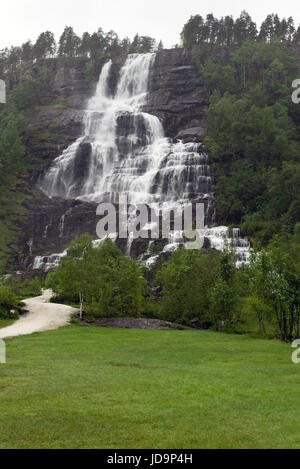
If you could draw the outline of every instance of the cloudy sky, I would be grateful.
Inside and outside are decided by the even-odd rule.
[[[268,13],[278,13],[280,17],[293,16],[297,26],[300,22],[300,5],[298,0],[209,0],[201,2],[201,0],[1,0],[0,9],[0,49],[6,46],[19,45],[29,39],[35,41],[40,32],[47,30],[54,32],[57,39],[66,25],[73,26],[77,34],[81,35],[85,31],[93,32],[101,26],[104,31],[112,29],[122,37],[128,36],[132,38],[136,32],[143,35],[150,35],[158,39],[162,39],[165,46],[170,47],[179,42],[179,36],[184,24],[191,15],[198,14],[205,15],[212,12],[216,17],[227,15],[239,16],[241,10],[245,9],[259,25]]]

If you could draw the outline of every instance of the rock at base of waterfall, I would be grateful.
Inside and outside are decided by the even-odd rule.
[[[206,129],[205,129],[201,127],[194,127],[190,128],[184,129],[179,132],[175,138],[176,139],[184,140],[183,141],[184,143],[191,142],[200,142],[205,137],[207,133]]]

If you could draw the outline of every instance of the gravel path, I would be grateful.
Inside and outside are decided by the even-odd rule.
[[[29,313],[22,317],[10,326],[0,329],[0,339],[4,339],[38,332],[56,329],[69,323],[71,315],[77,312],[77,309],[62,304],[48,303],[52,295],[51,290],[45,290],[41,296],[24,300],[23,300]]]

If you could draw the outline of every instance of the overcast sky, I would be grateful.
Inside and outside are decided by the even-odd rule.
[[[162,39],[165,46],[170,47],[179,42],[182,27],[191,15],[198,14],[205,16],[211,12],[217,17],[228,15],[239,16],[240,12],[245,8],[259,26],[268,13],[278,13],[280,17],[293,16],[296,24],[300,24],[300,0],[208,0],[204,1],[198,0],[1,0],[0,9],[0,48],[13,45],[19,45],[29,39],[35,41],[40,32],[48,30],[53,31],[57,39],[66,25],[74,27],[76,33],[80,35],[85,31],[94,32],[100,27],[105,31],[112,29],[122,37],[128,36],[132,38],[136,32],[142,35],[149,35],[154,37],[158,40]]]

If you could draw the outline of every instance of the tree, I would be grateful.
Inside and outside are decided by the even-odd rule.
[[[131,44],[130,49],[130,53],[145,53],[152,52],[154,51],[156,47],[156,43],[155,39],[149,36],[140,36],[136,34]]]
[[[10,310],[14,310],[18,308],[19,304],[18,298],[17,297],[13,292],[10,286],[2,285],[0,287],[0,317],[3,318],[11,317],[10,312]]]
[[[256,25],[252,20],[249,14],[244,10],[237,19],[234,26],[234,35],[235,41],[237,44],[241,44],[245,41],[249,39],[250,40],[255,40],[257,35],[257,30]]]
[[[220,43],[229,46],[233,44],[234,40],[234,21],[232,17],[233,16],[226,16],[224,20],[224,39],[220,40]]]
[[[54,55],[56,51],[56,44],[53,32],[47,31],[40,34],[36,42],[33,47],[33,56],[37,59],[47,58],[50,57],[54,56]]]
[[[85,56],[86,57],[90,57],[91,55],[91,36],[88,32],[84,32],[81,39],[80,49],[79,50],[81,55]]]
[[[292,17],[289,17],[287,20],[287,36],[286,38],[288,42],[292,42],[296,31],[294,21]]]
[[[181,33],[181,39],[184,47],[189,48],[196,44],[198,44],[205,39],[204,28],[205,30],[204,21],[201,15],[196,15],[190,17],[189,21],[185,24],[183,29]]]
[[[156,279],[156,283],[161,287],[161,295],[162,313],[164,319],[185,324],[189,324],[192,319],[197,318],[198,323],[204,325],[211,322],[209,314],[209,290],[214,285],[218,263],[218,254],[211,251],[208,255],[198,250],[190,250],[180,249],[173,252],[167,264],[163,265],[157,274]]]
[[[284,41],[292,42],[294,38],[295,32],[294,20],[291,16],[286,20],[284,17],[281,21],[277,14],[269,14],[263,22],[260,29],[259,35],[259,39],[268,42],[270,42],[277,38],[279,41],[286,42]]]
[[[58,55],[61,56],[73,57],[77,56],[80,49],[81,40],[79,36],[76,35],[72,27],[66,26],[59,40]]]
[[[277,326],[278,334],[283,341],[291,341],[299,336],[300,314],[300,296],[299,292],[300,284],[300,270],[299,255],[300,239],[298,226],[295,226],[295,235],[275,236],[270,245],[269,249],[256,252],[252,255],[249,271],[249,278],[251,295],[247,300],[246,305],[252,307],[256,312],[261,334],[265,333],[265,329],[264,318],[266,317]]]
[[[250,295],[246,301],[246,308],[254,311],[256,315],[259,324],[260,334],[261,335],[265,334],[265,317],[271,317],[270,292],[270,281],[271,261],[270,257],[266,251],[264,250],[258,253],[256,252],[252,254],[249,273]]]
[[[205,28],[206,34],[206,40],[211,43],[216,43],[217,41],[218,34],[219,30],[219,24],[218,20],[214,17],[212,13],[206,16]]]
[[[68,250],[68,256],[62,260],[60,267],[48,275],[46,283],[63,301],[80,302],[80,317],[84,307],[86,312],[97,316],[124,316],[128,315],[139,316],[142,310],[144,281],[141,271],[136,261],[124,257],[121,252],[109,238],[103,241],[98,248],[94,248],[91,239],[87,234],[74,241]]]
[[[270,13],[263,22],[261,26],[259,35],[259,39],[269,42],[273,39],[275,31],[274,30],[274,24],[273,19],[274,15],[270,15]]]
[[[300,45],[300,25],[295,32],[293,39],[293,42],[298,45],[299,43]]]
[[[210,308],[216,329],[221,330],[225,327],[230,325],[234,317],[234,313],[236,312],[237,298],[238,300],[235,279],[235,268],[231,258],[231,254],[227,251],[225,251],[221,254],[220,263],[215,284],[210,291]]]
[[[103,30],[99,27],[98,31],[92,34],[90,40],[90,56],[92,60],[94,63],[104,57],[105,53],[105,38]]]
[[[33,46],[31,42],[32,41],[26,41],[21,47],[21,58],[22,62],[27,63],[31,62],[33,58]]]
[[[21,64],[22,51],[20,47],[11,47],[9,50],[7,57],[7,65],[11,70],[16,71],[17,67]]]

